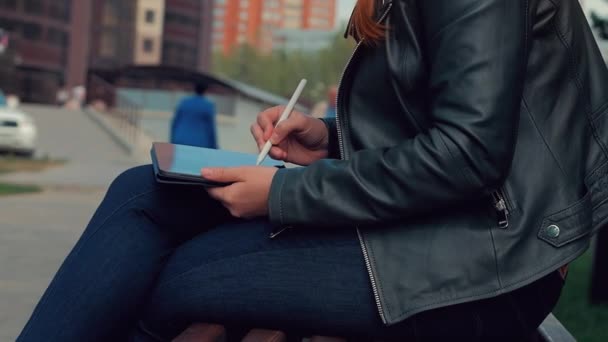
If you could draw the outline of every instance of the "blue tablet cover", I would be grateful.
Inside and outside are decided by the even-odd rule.
[[[223,167],[256,166],[257,155],[223,150],[210,149],[190,146],[167,143],[155,142],[152,147],[151,154],[153,165],[157,180],[161,182],[172,183],[196,183],[201,185],[214,186],[227,185],[208,181],[201,176],[201,169],[207,167]],[[283,167],[283,162],[277,161],[267,157],[261,165],[265,166]]]

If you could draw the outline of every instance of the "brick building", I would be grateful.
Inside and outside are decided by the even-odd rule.
[[[86,84],[88,69],[113,69],[128,65],[173,65],[201,71],[209,70],[210,62],[212,0],[13,0],[0,0],[0,27],[9,33],[9,50],[4,55],[3,66],[0,70],[0,88],[7,92],[16,93],[25,101],[53,103],[57,91],[63,84],[69,87]]]
[[[23,93],[26,100],[52,101],[55,95],[54,90],[64,82],[66,78],[65,71],[70,62],[70,45],[74,7],[71,0],[0,0],[0,27],[9,34],[9,49],[2,54],[2,73],[0,77],[0,87],[6,92]]]
[[[229,55],[233,48],[245,43],[267,53],[277,46],[275,31],[280,30],[298,30],[333,31],[335,27],[336,5],[336,0],[215,0],[213,23],[213,49]]]
[[[201,71],[205,71],[209,70],[211,63],[211,46],[212,16],[213,0],[165,0],[165,8],[163,34],[162,57],[162,65],[178,66]]]

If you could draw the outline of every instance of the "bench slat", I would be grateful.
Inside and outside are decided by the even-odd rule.
[[[576,340],[570,333],[557,319],[553,314],[550,314],[541,325],[538,330],[539,333],[545,342],[576,342]]]
[[[287,338],[284,332],[273,330],[253,329],[243,338],[242,342],[286,342]]]
[[[226,331],[224,327],[220,325],[210,324],[194,324],[172,342],[225,342],[226,338]],[[542,342],[576,342],[576,340],[568,331],[557,319],[552,313],[544,321],[538,329],[534,340],[540,340]],[[286,342],[287,338],[286,334],[280,331],[259,329],[252,329],[242,340],[242,342]],[[321,336],[314,336],[305,340],[309,342],[347,342],[345,338]]]
[[[201,323],[192,325],[186,330],[176,338],[172,342],[225,342],[226,338],[226,330],[222,325]]]

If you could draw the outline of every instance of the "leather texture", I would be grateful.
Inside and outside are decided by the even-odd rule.
[[[360,44],[346,70],[339,89],[337,122],[326,120],[331,140],[331,158],[303,168],[280,170],[273,180],[269,202],[271,222],[303,229],[309,225],[358,229],[381,318],[387,324],[394,324],[420,312],[439,307],[492,297],[524,286],[574,260],[588,248],[592,233],[608,223],[608,72],[578,0],[395,0],[384,1],[378,16],[388,28],[385,42],[371,47]],[[507,211],[508,226],[499,223]]]

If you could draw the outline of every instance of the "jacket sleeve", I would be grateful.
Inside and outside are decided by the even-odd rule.
[[[328,131],[328,159],[340,159],[340,155],[338,135],[337,131],[336,118],[323,118],[319,120],[324,122]]]
[[[362,150],[352,154],[348,161],[323,160],[305,168],[280,170],[273,179],[269,201],[269,217],[274,224],[291,225],[321,224],[328,225],[363,225],[416,216],[487,194],[501,186],[509,170],[514,153],[525,69],[527,32],[526,0],[418,0],[424,30],[424,53],[430,67],[428,90],[430,128],[411,139],[405,140],[394,147]]]

